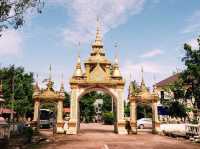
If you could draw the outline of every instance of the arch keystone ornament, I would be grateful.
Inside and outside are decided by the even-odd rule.
[[[78,134],[80,125],[79,112],[79,101],[82,96],[89,92],[94,91],[102,91],[112,96],[115,102],[116,110],[116,116],[115,131],[119,134],[128,134],[125,128],[124,111],[124,90],[125,82],[122,77],[120,71],[117,58],[114,64],[109,61],[106,57],[100,31],[100,27],[99,22],[97,23],[96,38],[92,46],[92,50],[88,59],[84,63],[85,72],[82,70],[80,57],[78,56],[77,62],[73,76],[70,80],[71,94],[71,107],[69,125],[68,123],[69,129],[67,130],[67,134]]]

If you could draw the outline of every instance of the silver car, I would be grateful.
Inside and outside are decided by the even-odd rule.
[[[142,119],[138,119],[137,122],[137,127],[140,129],[148,128],[152,128],[152,119],[150,118],[140,118]]]

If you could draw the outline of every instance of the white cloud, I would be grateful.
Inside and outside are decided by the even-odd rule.
[[[136,80],[139,84],[141,81],[141,69],[143,66],[144,74],[144,78],[147,86],[152,87],[152,86],[154,83],[159,81],[163,79],[172,75],[173,70],[177,69],[176,68],[176,66],[169,64],[163,64],[150,61],[145,61],[137,63],[133,63],[132,61],[128,61],[124,63],[121,68],[121,71],[126,80],[127,84],[125,85],[129,85],[130,80]],[[131,75],[131,79],[130,77]]]
[[[199,49],[199,46],[196,38],[194,39],[193,39],[187,42],[191,47],[195,49]]]
[[[20,32],[13,29],[7,29],[2,32],[2,37],[0,37],[0,56],[17,55],[22,51],[23,47],[23,41],[22,34]]]
[[[188,25],[180,32],[182,33],[188,33],[199,32],[200,30],[200,18],[199,20],[200,16],[200,10],[196,11],[195,11],[192,16],[189,17],[186,21]]]
[[[132,15],[138,14],[143,8],[143,7],[145,0],[83,0],[68,0],[68,3],[65,4],[66,9],[68,10],[68,15],[69,13],[71,23],[65,28],[64,32],[65,40],[69,42],[71,42],[77,44],[78,41],[82,42],[86,42],[91,41],[94,37],[95,30],[96,24],[96,20],[97,16],[99,17],[102,23],[103,33],[107,32],[111,29],[117,27],[117,26],[126,22],[128,17]]]
[[[163,54],[163,51],[159,49],[156,49],[149,51],[145,53],[140,56],[142,58],[148,58],[156,56]]]

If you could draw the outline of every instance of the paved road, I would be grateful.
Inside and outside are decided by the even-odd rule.
[[[41,149],[200,149],[200,145],[198,144],[194,144],[186,140],[182,139],[176,140],[178,139],[171,138],[164,136],[154,135],[148,132],[141,132],[140,131],[138,135],[119,135],[115,134],[112,132],[113,128],[112,126],[108,126],[97,124],[85,124],[81,125],[81,133],[77,135],[62,135],[56,136],[56,141],[52,144],[47,145],[49,146],[45,146]]]

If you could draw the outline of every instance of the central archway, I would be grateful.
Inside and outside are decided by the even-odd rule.
[[[80,104],[80,103],[83,97],[88,94],[94,92],[96,93],[99,92],[103,93],[104,95],[108,95],[112,98],[108,100],[111,100],[111,111],[109,112],[112,112],[114,119],[114,124],[113,122],[114,127],[113,132],[117,133],[117,100],[116,96],[107,89],[103,87],[97,87],[93,86],[91,87],[86,88],[79,96],[78,99],[78,105],[79,103],[78,108],[78,132],[80,132],[80,126],[81,120],[80,115],[81,115],[80,111],[81,113],[80,107],[81,109]]]

